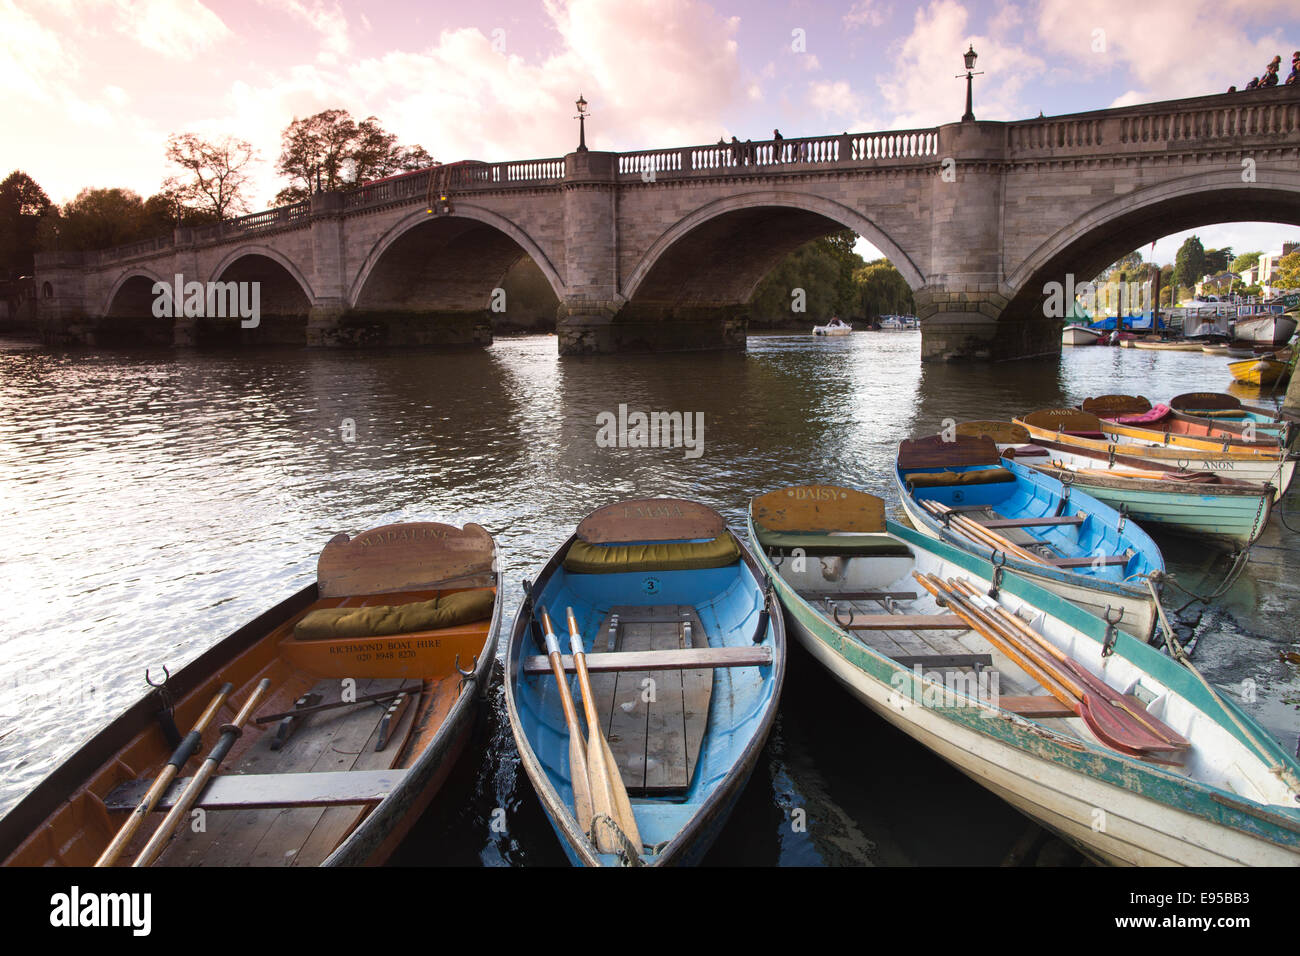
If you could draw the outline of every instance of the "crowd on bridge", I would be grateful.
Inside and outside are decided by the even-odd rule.
[[[1295,86],[1300,86],[1300,51],[1296,51],[1293,55],[1290,72],[1284,81],[1280,80],[1280,74],[1281,56],[1277,55],[1269,62],[1262,76],[1253,78],[1244,88],[1248,90],[1273,87],[1278,85]],[[1228,93],[1237,92],[1236,86],[1230,86]]]

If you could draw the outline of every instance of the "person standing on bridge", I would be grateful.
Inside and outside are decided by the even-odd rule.
[[[1280,54],[1269,63],[1263,76],[1260,83],[1260,87],[1273,87],[1279,84],[1279,79],[1278,72],[1280,64]]]
[[[731,164],[734,166],[740,165],[741,155],[740,157],[741,145],[737,137],[734,134],[730,141],[731,147]]]
[[[774,161],[778,163],[784,162],[783,149],[784,151],[783,138],[778,129],[773,129],[774,153]]]

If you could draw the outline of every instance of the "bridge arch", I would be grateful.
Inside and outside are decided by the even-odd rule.
[[[1159,183],[1110,200],[1073,219],[1034,249],[1006,278],[1011,312],[1027,309],[1042,301],[1044,283],[1051,281],[1064,283],[1067,273],[1075,275],[1077,282],[1089,279],[1122,256],[1166,235],[1214,224],[1243,221],[1284,222],[1300,226],[1300,171],[1258,168],[1254,182],[1243,182],[1241,169],[1230,166],[1222,171],[1202,172]]]
[[[695,210],[667,228],[648,248],[623,285],[621,293],[625,300],[632,301],[661,263],[667,259],[684,239],[722,218],[765,209],[784,209],[829,221],[840,227],[851,229],[883,251],[914,290],[925,284],[923,273],[909,254],[889,235],[872,221],[850,206],[817,195],[790,190],[773,189],[747,192],[716,200]],[[736,286],[747,285],[741,301],[748,301],[748,296],[779,259],[802,243],[818,237],[818,224],[809,218],[803,231],[796,229],[761,255]]]
[[[125,270],[114,283],[105,297],[97,314],[101,316],[108,316],[114,314],[114,306],[123,290],[132,280],[146,280],[149,284],[149,294],[152,295],[152,285],[157,282],[171,283],[175,277],[164,278],[154,270],[143,266],[132,266]]]
[[[374,244],[348,289],[347,306],[354,309],[364,307],[363,295],[376,270],[393,247],[404,239],[409,240],[416,229],[438,228],[437,224],[466,219],[490,227],[511,240],[526,255],[534,261],[559,299],[563,299],[566,291],[565,283],[555,265],[532,237],[513,221],[482,206],[457,199],[452,215],[446,216],[433,216],[423,209],[405,216],[389,228]],[[503,275],[513,263],[507,263]]]
[[[279,251],[265,244],[246,244],[237,247],[226,254],[212,270],[207,281],[221,281],[226,272],[241,259],[250,256],[258,256],[271,260],[277,264],[296,281],[309,303],[315,303],[316,297],[310,283],[296,263]]]

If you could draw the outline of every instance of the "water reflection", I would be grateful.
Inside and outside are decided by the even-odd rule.
[[[0,759],[0,811],[7,808],[91,733],[141,695],[145,666],[178,666],[313,577],[316,554],[331,535],[400,520],[477,521],[496,534],[504,555],[509,613],[518,602],[518,578],[531,575],[587,511],[620,496],[679,495],[701,498],[741,527],[747,498],[781,484],[817,480],[845,483],[896,499],[890,474],[898,441],[952,419],[1002,417],[1103,392],[1136,391],[1158,399],[1194,388],[1227,386],[1221,360],[1206,355],[1095,348],[1068,350],[1061,363],[921,367],[916,333],[862,333],[840,338],[756,336],[745,353],[559,358],[553,335],[501,340],[489,349],[453,353],[254,350],[220,352],[56,353],[27,349],[0,351],[0,587],[10,599],[0,641]],[[796,654],[774,738],[709,862],[813,864],[996,863],[1025,825],[1021,817],[862,709],[803,655]],[[403,862],[562,863],[558,846],[519,768],[497,688],[473,749],[404,851]],[[1277,559],[1251,566],[1217,609],[1195,622],[1202,664],[1213,680],[1231,688],[1250,678],[1259,691],[1252,710],[1289,746],[1294,746],[1297,682],[1275,651],[1289,642],[1299,596],[1281,567],[1294,566],[1291,539],[1271,529],[1265,543]],[[596,442],[598,414],[630,410],[704,413],[704,455],[689,459],[681,448],[602,448]],[[1220,574],[1220,559],[1188,545],[1164,541],[1171,567],[1191,586]],[[498,808],[510,823],[502,833],[489,826]],[[806,830],[792,828],[794,810],[805,810]]]

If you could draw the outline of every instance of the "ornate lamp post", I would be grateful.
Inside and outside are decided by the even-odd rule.
[[[581,94],[576,102],[576,106],[578,113],[576,117],[580,123],[580,141],[577,150],[579,152],[586,152],[587,148],[585,141],[585,124],[586,112],[588,104]]]
[[[965,77],[967,83],[966,98],[966,109],[961,121],[975,121],[972,104],[972,79],[974,75],[983,75],[983,71],[972,72],[977,58],[972,44],[964,55],[966,73],[957,75],[956,79]]]

